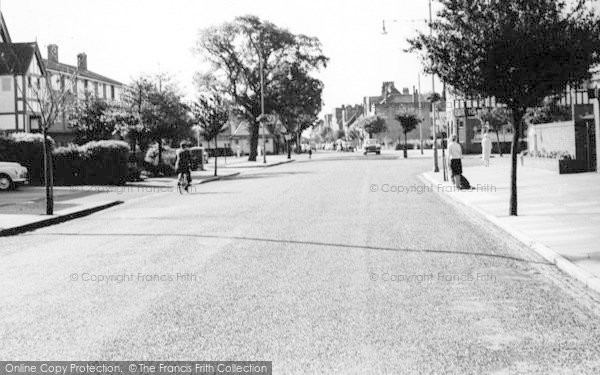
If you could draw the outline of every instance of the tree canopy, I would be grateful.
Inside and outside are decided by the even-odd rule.
[[[328,59],[322,54],[320,41],[316,38],[293,33],[270,22],[262,20],[255,16],[242,16],[218,26],[209,27],[200,31],[195,47],[195,53],[201,57],[204,63],[208,63],[208,68],[196,75],[196,82],[199,86],[210,87],[212,91],[220,92],[235,105],[236,115],[246,120],[250,127],[250,160],[256,160],[259,124],[258,118],[261,114],[261,65],[263,66],[264,88],[264,101],[265,113],[274,112],[277,106],[275,102],[277,95],[274,90],[281,86],[279,80],[286,79],[280,68],[285,65],[292,65],[298,70],[306,74],[326,66]]]
[[[420,33],[409,41],[412,50],[422,51],[426,70],[437,75],[454,90],[470,97],[495,97],[497,101],[506,104],[511,111],[514,130],[512,144],[511,189],[509,215],[517,215],[517,158],[522,120],[527,108],[538,106],[545,97],[561,92],[569,85],[578,85],[591,76],[590,67],[600,63],[600,22],[595,12],[588,7],[588,0],[440,0],[442,7],[432,25],[432,34]]]
[[[372,115],[365,117],[361,118],[358,123],[358,126],[364,129],[364,131],[368,133],[370,138],[372,138],[374,134],[385,132],[387,128],[385,119],[380,116],[376,115]]]

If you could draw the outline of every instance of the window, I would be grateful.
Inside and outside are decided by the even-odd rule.
[[[60,90],[63,91],[65,90],[65,78],[62,74],[60,77]]]
[[[28,87],[31,87],[32,83],[32,81],[31,76],[28,76],[27,79],[27,83]]]
[[[107,89],[106,84],[103,84],[103,98],[106,99],[107,97]]]
[[[84,80],[84,90],[87,90],[88,88],[88,80],[86,80],[88,79]]]
[[[12,78],[8,77],[3,77],[1,81],[1,85],[3,93],[4,92],[11,91],[12,89]]]
[[[115,88],[112,84],[111,86],[111,99],[114,100],[115,98]]]
[[[97,98],[99,95],[99,84],[96,82],[94,82],[94,93]]]

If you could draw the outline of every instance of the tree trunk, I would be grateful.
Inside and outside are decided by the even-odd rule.
[[[501,158],[503,155],[502,150],[502,146],[500,142],[499,135],[499,131],[500,130],[496,129],[497,141],[498,148],[498,152],[499,152]]]
[[[216,136],[214,141],[215,143],[215,161],[214,176],[217,176],[217,145],[217,138]]]
[[[524,112],[523,110],[516,108],[512,108],[513,126],[513,138],[511,148],[511,184],[510,201],[509,216],[517,216],[518,212],[517,195],[517,156],[519,152],[519,143],[521,124],[522,119]]]
[[[158,166],[160,169],[160,167],[162,163],[162,140],[160,139],[157,140],[158,150]]]
[[[52,172],[53,174],[52,167],[51,150],[49,150],[48,145],[48,141],[46,127],[45,125],[43,128],[43,143],[44,165],[44,179],[46,198],[46,215],[53,215],[53,208],[54,204],[53,199],[53,192],[52,185],[53,183]]]
[[[256,161],[257,157],[257,152],[259,133],[259,126],[260,126],[259,122],[255,122],[251,125],[250,132],[250,149],[248,161]]]
[[[404,149],[403,154],[404,158],[407,158],[407,133],[408,132],[404,131]]]
[[[287,148],[287,158],[290,159],[291,159],[291,152],[290,141],[288,140],[286,140]]]

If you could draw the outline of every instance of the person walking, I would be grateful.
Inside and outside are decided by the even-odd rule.
[[[457,137],[454,133],[451,137],[447,150],[450,161],[450,165],[452,176],[453,181],[457,189],[461,188],[462,162],[462,149],[460,145],[457,141]]]
[[[482,157],[483,163],[485,167],[489,167],[489,160],[490,162],[492,144],[491,140],[487,131],[486,131],[483,136],[481,143],[482,151]]]

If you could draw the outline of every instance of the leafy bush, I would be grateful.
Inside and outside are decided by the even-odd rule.
[[[175,174],[176,150],[168,146],[162,146],[162,152],[161,163],[159,166],[158,159],[158,146],[159,145],[155,144],[147,149],[146,155],[144,159],[145,163],[145,169],[146,169],[153,174],[157,175],[158,174],[171,175]]]
[[[539,124],[555,122],[566,121],[571,120],[572,116],[571,108],[568,106],[563,106],[554,102],[550,102],[541,107],[533,108],[529,108],[526,113],[525,118],[526,123],[533,124]]]
[[[53,151],[54,167],[54,183],[57,185],[78,185],[83,183],[83,177],[84,175],[83,170],[85,166],[83,154],[78,146],[74,145],[70,145],[65,147],[59,147]]]
[[[34,185],[44,185],[43,159],[43,135],[34,133],[13,133],[6,137],[0,138],[0,161],[17,162],[28,168],[30,183]],[[54,141],[48,136],[48,149],[51,150],[54,146]]]
[[[540,150],[526,153],[525,155],[532,157],[545,158],[550,158],[562,160],[573,160],[574,158],[572,154],[567,151],[551,151],[549,152],[544,149]]]
[[[103,141],[89,142],[81,146],[70,145],[70,146],[57,148],[54,153],[55,160],[54,177],[56,184],[79,185],[83,184],[90,185],[121,185],[125,183],[130,173],[128,165],[129,157],[129,147],[127,143],[120,141],[105,140]]]

